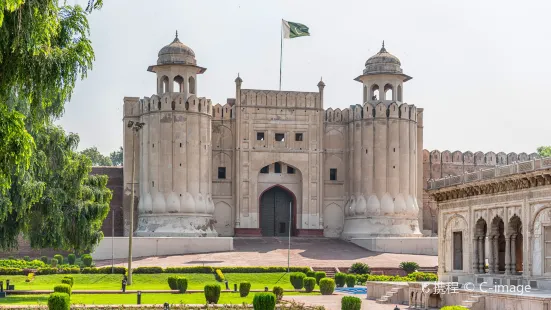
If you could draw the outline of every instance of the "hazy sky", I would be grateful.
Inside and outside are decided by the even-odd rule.
[[[362,72],[365,61],[379,50],[383,39],[388,51],[400,59],[404,72],[414,78],[404,85],[403,97],[405,102],[424,108],[424,149],[476,151],[534,152],[537,146],[551,144],[550,131],[551,102],[547,96],[551,71],[551,25],[549,1],[444,1],[440,0],[362,1],[263,1],[253,0],[183,1],[105,0],[104,7],[90,16],[91,36],[96,55],[94,67],[86,79],[78,83],[64,116],[59,122],[67,131],[78,133],[81,138],[80,149],[95,145],[106,154],[122,145],[122,108],[124,96],[149,97],[155,92],[155,75],[146,71],[148,66],[156,63],[158,50],[173,41],[175,29],[179,32],[179,39],[194,50],[198,64],[209,69],[197,81],[198,95],[213,99],[213,103],[225,103],[226,98],[235,98],[234,80],[239,72],[243,80],[243,88],[262,89],[278,89],[279,74],[280,30],[281,18],[310,26],[311,37],[285,40],[283,62],[283,90],[318,91],[316,86],[321,76],[326,84],[324,108],[343,108],[362,102],[362,87],[354,78]]]

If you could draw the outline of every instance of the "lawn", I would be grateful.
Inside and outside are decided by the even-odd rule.
[[[125,304],[129,305],[136,304],[137,300],[136,294],[73,294],[71,297],[71,304],[83,304],[90,305],[95,304],[99,305],[112,304]],[[154,293],[142,293],[142,304],[162,304],[166,302],[173,304],[205,304],[206,302],[203,293],[186,294]],[[2,304],[23,305],[47,304],[48,295],[14,295],[0,300],[0,309]],[[234,304],[251,303],[255,293],[250,293],[248,296],[243,298],[239,296],[239,293],[221,293],[219,304]],[[285,295],[297,295],[297,292],[286,292]],[[301,293],[300,294],[318,295],[321,293]]]
[[[217,282],[212,274],[173,274],[164,273],[160,274],[137,274],[133,275],[133,285],[127,287],[127,290],[150,290],[169,289],[167,281],[169,276],[182,276],[188,278],[188,289],[193,290],[198,289],[202,290],[206,284],[220,284],[222,289],[226,289],[224,283]],[[267,286],[271,289],[276,285],[288,289],[293,289],[289,279],[289,274],[281,273],[225,273],[226,280],[229,282],[230,289],[233,289],[233,284],[247,281],[251,283],[251,289],[263,289]],[[115,275],[95,274],[73,274],[74,282],[73,290],[120,290],[123,276],[119,274]],[[61,283],[61,280],[65,275],[42,275],[36,276],[32,282],[25,282],[27,276],[0,276],[0,281],[10,280],[10,284],[15,285],[16,290],[53,290],[54,286]]]

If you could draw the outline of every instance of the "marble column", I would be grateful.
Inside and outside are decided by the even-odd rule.
[[[511,236],[510,235],[506,235],[505,238],[506,243],[505,252],[505,274],[508,275],[510,274],[511,259],[511,255],[510,240]]]
[[[479,272],[479,254],[481,250],[478,240],[479,237],[475,237],[473,240],[473,247],[474,251],[472,258],[472,272],[475,273]]]
[[[515,234],[514,233],[511,237],[511,250],[510,248],[511,253],[510,258],[511,256],[510,265],[511,274],[516,274],[516,239],[517,235]]]
[[[494,274],[494,248],[493,246],[494,236],[489,236],[488,239],[489,246],[488,259],[488,266],[489,264],[488,273],[492,274],[493,272]]]
[[[493,265],[494,274],[498,274],[499,272],[499,253],[498,244],[499,236],[497,235],[493,237],[493,253],[494,267]]]
[[[485,236],[481,236],[478,240],[479,246],[478,245],[479,251],[479,262],[479,272],[481,273],[485,273],[485,257],[484,252],[485,246],[484,242],[485,240]]]

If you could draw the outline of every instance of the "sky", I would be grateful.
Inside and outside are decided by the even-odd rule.
[[[549,125],[551,105],[548,95],[551,67],[551,20],[548,16],[551,6],[551,1],[517,1],[367,0],[356,1],[294,0],[208,0],[200,1],[178,0],[105,0],[103,8],[90,14],[91,38],[96,57],[94,67],[85,80],[78,82],[70,102],[66,104],[64,116],[57,122],[67,130],[80,135],[80,150],[95,145],[103,153],[107,154],[122,145],[122,117],[123,97],[150,97],[156,90],[155,74],[146,71],[147,67],[156,63],[158,51],[173,40],[176,29],[181,41],[195,51],[197,63],[208,70],[197,79],[198,95],[222,104],[229,98],[235,98],[235,79],[239,73],[243,81],[243,89],[278,89],[279,73],[281,19],[306,24],[310,29],[311,36],[284,40],[282,90],[315,91],[321,77],[325,83],[324,108],[343,108],[362,103],[362,85],[352,79],[361,74],[366,60],[379,51],[383,40],[388,51],[400,59],[404,73],[414,77],[403,86],[403,101],[424,109],[424,148],[455,151],[534,152],[539,145],[551,145]],[[68,3],[87,3],[83,0],[69,0]]]

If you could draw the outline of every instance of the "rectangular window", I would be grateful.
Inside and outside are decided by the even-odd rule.
[[[218,167],[218,179],[226,179],[226,167]]]
[[[284,222],[280,222],[279,225],[279,233],[282,234],[286,232],[286,223]]]
[[[295,133],[295,140],[298,141],[303,141],[303,133]]]
[[[295,169],[293,167],[287,166],[287,173],[289,174],[293,174],[295,173]]]
[[[265,174],[269,173],[269,166],[267,166],[263,167],[260,171],[260,173],[265,173]]]
[[[274,172],[277,173],[281,173],[281,164],[277,162],[274,165]]]
[[[283,142],[285,138],[285,137],[284,133],[276,133],[275,136],[275,140],[279,142]]]
[[[551,226],[545,226],[543,227],[544,233],[544,263],[544,273],[551,273]]]
[[[330,171],[330,180],[335,181],[337,180],[337,169],[333,168],[331,168]]]
[[[257,140],[259,141],[263,141],[264,139],[264,132],[257,132]]]
[[[453,269],[456,270],[463,270],[463,258],[462,237],[462,232],[453,232]]]

